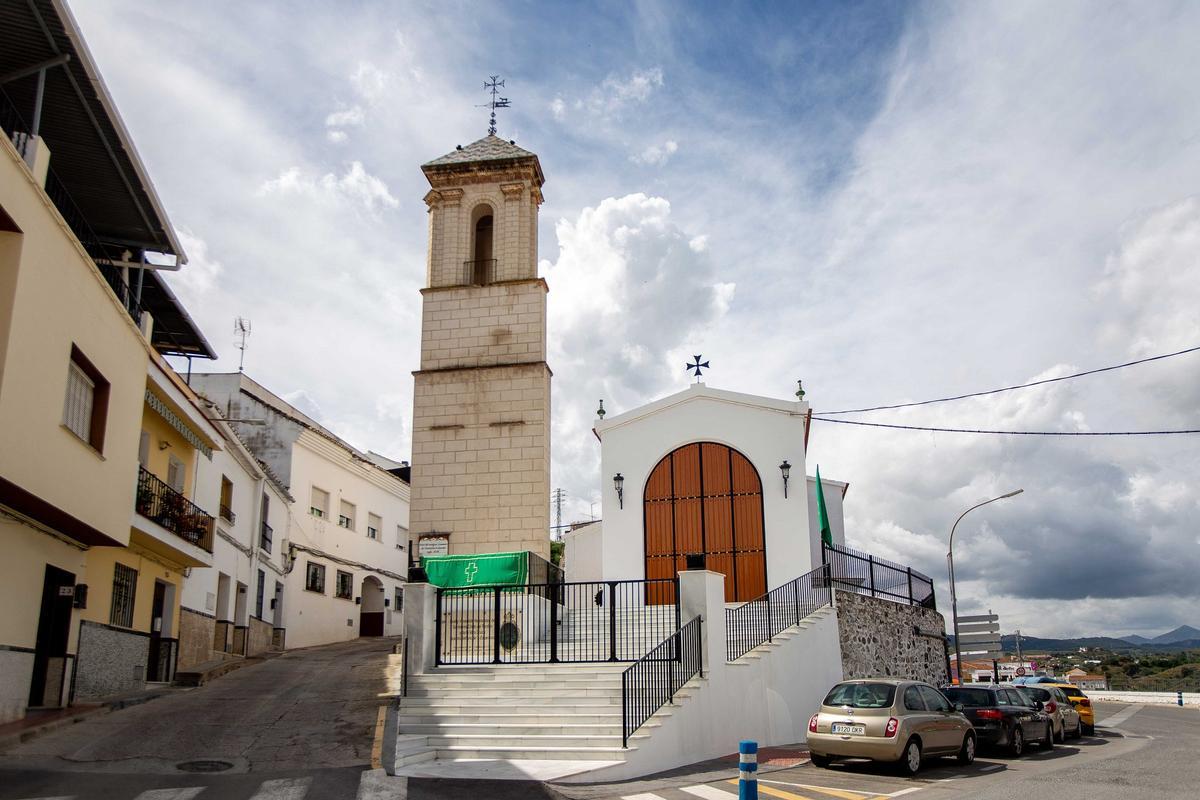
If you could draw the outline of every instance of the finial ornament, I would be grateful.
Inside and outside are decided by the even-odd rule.
[[[491,95],[491,102],[475,106],[478,107],[489,107],[491,110],[488,134],[495,135],[497,130],[496,125],[496,108],[510,108],[510,101],[508,98],[499,96],[499,89],[505,87],[505,80],[499,80],[499,75],[491,75],[489,81],[484,83],[484,87],[485,91],[490,91]]]
[[[602,398],[599,402],[599,407],[596,413],[599,419],[603,420],[605,416],[606,412],[603,405],[603,401]]]
[[[702,369],[710,369],[708,360],[701,362],[702,355],[694,355],[693,357],[694,363],[689,363],[685,365],[686,371],[695,375],[697,384],[699,383],[702,373]]]
[[[798,387],[795,394],[799,402],[803,402],[806,393],[803,388],[802,381],[798,379],[797,382]]]

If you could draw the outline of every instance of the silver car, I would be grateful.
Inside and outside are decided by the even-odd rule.
[[[1007,685],[1016,689],[1030,699],[1030,705],[1039,704],[1051,720],[1055,742],[1063,743],[1067,738],[1079,738],[1082,734],[1082,721],[1081,716],[1063,690],[1051,685],[1037,684]]]

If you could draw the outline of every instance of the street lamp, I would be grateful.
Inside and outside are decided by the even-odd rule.
[[[953,543],[954,535],[957,525],[969,512],[988,504],[999,500],[1013,497],[1023,492],[1023,488],[1013,491],[980,503],[969,508],[960,515],[952,527],[949,542],[949,550],[947,556],[949,575],[955,645],[956,669],[958,673],[958,684],[962,685],[962,666],[960,641],[958,623],[953,555]]]

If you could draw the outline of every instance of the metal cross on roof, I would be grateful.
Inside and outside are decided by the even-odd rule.
[[[685,364],[686,370],[694,374],[698,383],[702,374],[701,370],[710,368],[708,360],[701,362],[701,355],[693,355],[694,363]]]
[[[498,96],[499,89],[505,86],[505,81],[499,79],[499,75],[491,75],[489,81],[484,84],[485,91],[490,90],[493,99],[488,103],[482,104],[476,107],[491,107],[491,112],[488,132],[491,136],[496,134],[496,114],[495,112],[497,108],[510,108],[510,99]]]

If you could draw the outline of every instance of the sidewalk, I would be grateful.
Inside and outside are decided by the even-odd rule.
[[[0,725],[0,753],[48,733],[80,722],[86,719],[150,701],[180,689],[164,685],[158,688],[111,697],[92,703],[82,703],[59,709],[29,711],[23,719]]]

